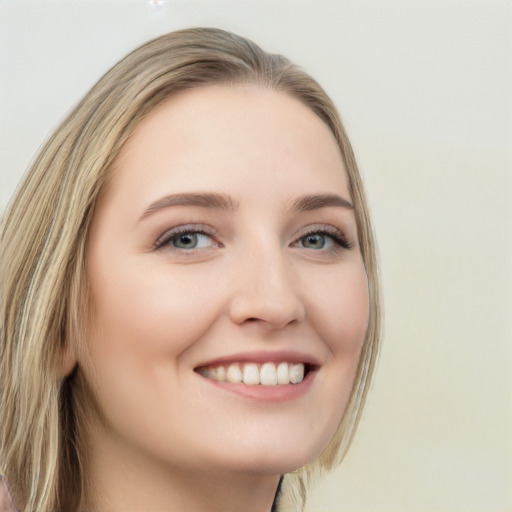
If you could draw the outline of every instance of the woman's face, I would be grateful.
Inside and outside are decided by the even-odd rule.
[[[226,87],[214,86],[186,91],[157,107],[137,128],[116,161],[113,178],[95,211],[87,254],[87,269],[94,308],[89,346],[90,360],[79,361],[98,399],[103,422],[90,441],[113,464],[126,457],[134,463],[155,463],[166,467],[278,474],[298,468],[318,455],[335,433],[351,390],[368,321],[369,302],[366,275],[358,245],[356,224],[344,167],[336,141],[321,120],[304,105],[285,94],[251,86]]]

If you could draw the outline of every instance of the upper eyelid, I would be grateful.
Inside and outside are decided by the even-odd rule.
[[[312,224],[303,227],[295,234],[296,238],[300,238],[308,234],[317,233],[323,233],[334,236],[339,235],[347,239],[347,236],[345,230],[331,224]]]

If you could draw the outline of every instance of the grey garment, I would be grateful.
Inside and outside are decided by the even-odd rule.
[[[7,480],[4,476],[0,475],[0,512],[19,512],[17,507],[15,501],[12,491]]]

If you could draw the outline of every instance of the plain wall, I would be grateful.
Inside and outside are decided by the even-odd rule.
[[[176,0],[155,5],[147,0],[0,0],[0,209],[4,208],[16,185],[43,140],[84,93],[115,62],[134,47],[169,30],[207,24],[240,32],[272,51],[283,53],[312,73],[333,97],[341,112],[365,180],[378,239],[384,292],[385,322],[383,346],[372,392],[356,439],[342,467],[323,481],[310,496],[307,512],[511,512],[512,508],[512,1],[401,0],[363,1]]]

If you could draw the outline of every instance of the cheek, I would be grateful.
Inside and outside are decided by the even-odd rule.
[[[340,272],[332,272],[329,279],[324,279],[321,286],[311,287],[315,292],[311,294],[309,308],[313,312],[312,317],[316,319],[315,326],[334,357],[342,357],[350,361],[352,356],[358,358],[365,336],[369,319],[369,297],[367,277],[362,263],[343,267]]]
[[[201,332],[207,330],[212,316],[212,296],[199,279],[189,280],[186,271],[179,274],[168,272],[164,269],[125,264],[124,266],[110,267],[108,277],[101,272],[102,268],[97,266],[92,277],[93,301],[95,308],[95,323],[99,337],[104,338],[107,343],[114,345],[115,341],[140,352],[167,351],[178,353],[186,349],[191,340],[200,337]]]
[[[217,305],[199,281],[191,281],[185,271],[177,275],[160,268],[131,264],[128,259],[124,264],[104,266],[96,265],[90,277],[94,308],[91,333],[88,346],[91,359],[86,372],[97,391],[103,411],[110,416],[120,407],[129,407],[131,403],[149,404],[146,397],[150,396],[161,404],[174,399],[170,394],[170,390],[179,388],[176,382],[169,383],[170,374],[180,380],[181,362],[190,347],[208,331],[216,315]]]
[[[337,429],[349,399],[350,394],[354,384],[363,344],[365,339],[369,317],[369,296],[367,278],[362,261],[360,265],[348,266],[338,274],[333,274],[331,279],[319,290],[321,298],[316,301],[317,323],[317,329],[330,353],[330,360],[323,375],[319,375],[324,381],[325,399],[323,403],[323,413],[328,419],[328,434],[327,439],[331,439]]]

